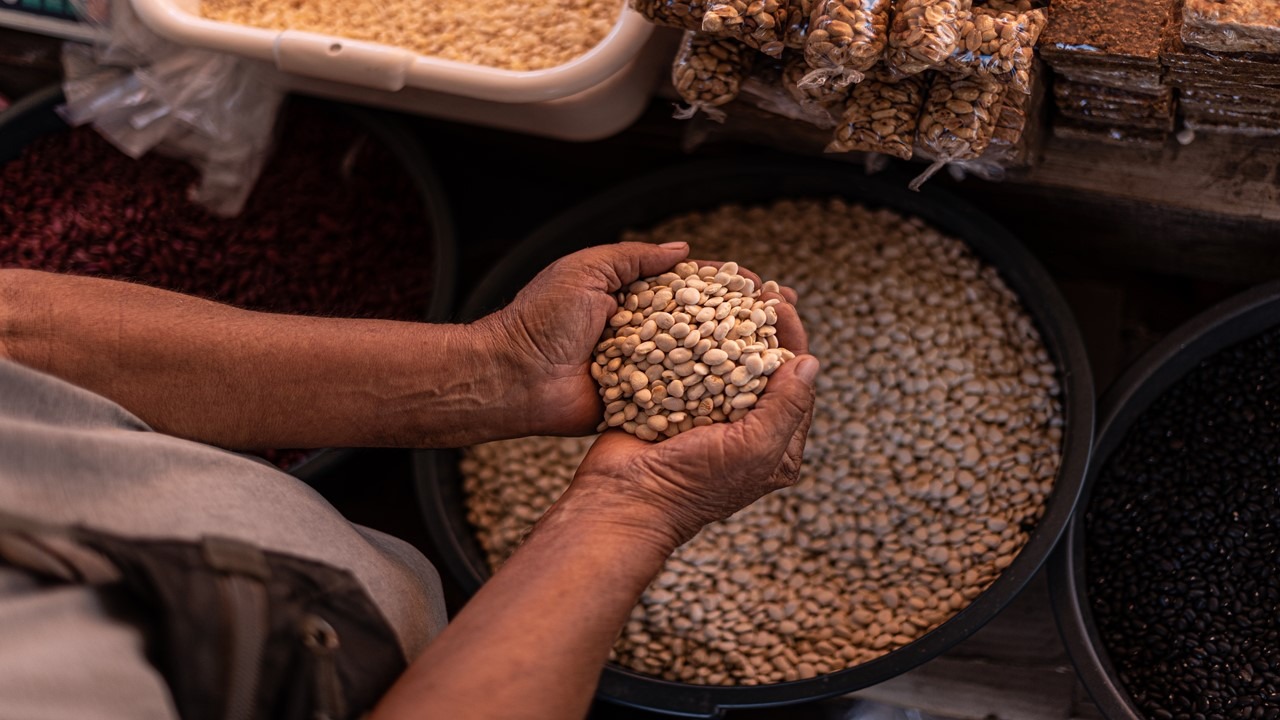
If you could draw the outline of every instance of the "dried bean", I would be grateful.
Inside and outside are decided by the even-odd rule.
[[[1106,461],[1085,512],[1086,593],[1103,644],[1124,686],[1144,717],[1266,718],[1280,716],[1280,615],[1275,612],[1280,599],[1280,525],[1280,476],[1275,459],[1280,452],[1280,409],[1275,400],[1280,390],[1280,331],[1272,329],[1201,362],[1152,404],[1129,429],[1122,443]]]
[[[377,3],[358,3],[347,0],[312,0],[282,3],[271,0],[203,0],[197,5],[201,15],[215,20],[275,30],[311,31],[405,48],[427,56],[520,71],[543,69],[565,64],[599,44],[617,23],[622,4],[609,0],[583,0],[573,3],[550,0],[475,3],[464,0],[433,2],[428,9],[411,0],[383,0]],[[675,13],[675,5],[697,0],[668,0],[669,11]]]
[[[759,346],[756,334],[772,328],[759,293],[749,280],[738,274],[738,265],[729,261],[714,271],[713,283],[703,281],[707,269],[686,261],[664,275],[639,280],[617,295],[619,308],[606,327],[597,347],[604,350],[619,349],[630,364],[623,367],[622,386],[604,381],[614,359],[602,366],[597,358],[591,375],[598,380],[606,412],[600,428],[619,427],[648,441],[671,436],[695,427],[686,410],[719,421],[713,414],[718,406],[732,422],[754,405],[767,377],[782,362],[795,356],[789,351],[760,349],[747,352],[742,346]],[[656,355],[653,341],[638,341],[648,326],[677,328],[676,316],[664,310],[674,303],[678,313],[690,318],[712,307],[737,311],[716,324],[715,337],[720,346],[713,346],[711,340],[700,340],[695,349],[675,348],[665,355]],[[639,293],[654,293],[653,304],[640,309]],[[758,328],[747,318],[755,311],[766,318],[766,324]],[[684,400],[689,386],[704,388],[697,396]],[[706,392],[724,399],[701,398]],[[766,373],[765,352],[772,358]],[[636,417],[635,429],[624,423]],[[748,360],[758,371],[754,373],[747,367]],[[726,377],[735,384],[725,386]],[[728,287],[737,287],[741,290],[730,292]]]

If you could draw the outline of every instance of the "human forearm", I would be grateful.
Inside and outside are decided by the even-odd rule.
[[[650,509],[606,499],[598,501],[571,489],[546,515],[519,550],[413,664],[373,713],[373,720],[406,720],[410,718],[507,719],[581,718],[585,715],[608,651],[639,596],[677,544],[673,533],[662,529],[665,520],[655,512],[648,518],[635,514]]]
[[[300,317],[249,312],[136,284],[0,269],[0,351],[15,360],[115,400],[159,430],[230,447],[314,447],[330,445],[387,446],[460,445],[518,432],[508,409],[519,401],[503,395],[508,375],[482,327]]]

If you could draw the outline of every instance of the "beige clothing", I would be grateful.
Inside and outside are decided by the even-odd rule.
[[[237,538],[273,550],[349,569],[362,583],[395,632],[407,659],[413,660],[446,623],[438,575],[428,561],[412,546],[379,532],[352,525],[310,487],[264,463],[212,447],[159,434],[118,405],[102,397],[14,363],[0,360],[0,510],[52,523],[81,525],[119,535],[142,538],[198,539],[206,534]],[[40,586],[19,572],[0,567],[0,718],[169,718],[175,714],[162,679],[143,656],[143,633],[129,619],[127,605],[106,591],[78,587]]]

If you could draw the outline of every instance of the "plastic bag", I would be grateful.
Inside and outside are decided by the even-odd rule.
[[[707,8],[708,0],[630,0],[630,7],[651,22],[657,25],[689,30],[702,30],[703,21]]]
[[[780,57],[784,48],[783,40],[789,24],[790,10],[788,0],[710,0],[703,18],[702,30],[708,33],[735,38],[747,45],[775,58]]]
[[[1254,52],[1280,54],[1280,4],[1273,0],[1186,0],[1183,11],[1182,39],[1187,44],[1210,50],[1226,52]]]
[[[940,69],[956,49],[959,41],[959,25],[962,13],[970,10],[971,0],[900,0],[895,6],[889,33],[887,62],[891,69],[903,76],[914,75],[929,69]]]
[[[863,75],[882,57],[887,41],[890,0],[818,0],[814,6],[805,47],[805,60],[812,69],[803,80],[805,87],[815,87],[825,84],[834,84],[837,88],[862,81]]]
[[[1042,80],[1044,69],[1037,67],[1032,68],[1031,93],[1005,92],[996,115],[994,130],[986,150],[977,160],[954,161],[948,166],[949,170],[959,170],[989,180],[1000,180],[1004,178],[1006,169],[1030,166],[1042,148],[1044,124],[1041,120],[1046,92],[1045,84]]]
[[[885,74],[867,78],[852,88],[839,123],[825,152],[876,152],[904,159],[912,158],[918,118],[920,114],[928,81],[927,76],[917,75],[893,81]]]
[[[752,50],[737,40],[689,31],[684,34],[681,47],[673,62],[672,81],[679,95],[688,105],[677,110],[674,116],[679,119],[690,119],[700,110],[713,120],[723,122],[726,114],[717,107],[728,103],[738,96],[743,80],[749,72],[754,55]]]
[[[757,62],[741,87],[741,99],[759,109],[772,114],[809,124],[822,129],[829,129],[835,126],[835,118],[829,108],[810,102],[798,102],[796,93],[787,91],[783,61],[765,58],[763,62]],[[787,58],[791,63],[795,58]]]
[[[992,79],[975,77],[953,79],[939,74],[930,87],[919,122],[917,142],[934,163],[909,185],[916,190],[944,165],[957,160],[969,160],[979,158],[987,148],[995,129],[999,110],[1006,87]]]
[[[849,94],[849,86],[830,82],[817,84],[812,84],[804,82],[812,70],[803,57],[793,55],[784,59],[784,68],[781,80],[783,87],[794,100],[803,107],[812,109],[816,112],[826,112],[826,108],[837,105],[843,106]]]
[[[1047,15],[1045,10],[1032,10],[1025,12],[998,12],[985,8],[976,8],[961,15],[960,38],[956,49],[947,60],[947,72],[954,77],[963,77],[971,74],[996,79],[1023,93],[1030,93],[1030,71],[1035,59],[1034,47],[1047,23]]]
[[[807,36],[812,12],[813,0],[792,0],[788,5],[788,18],[783,40],[785,48],[793,50],[803,50],[807,41]]]
[[[202,174],[199,184],[190,191],[190,198],[218,215],[233,216],[241,211],[271,150],[275,121],[283,95],[269,67],[237,57],[189,48],[160,39],[139,22],[129,3],[116,3],[105,44],[95,48],[68,43],[63,51],[65,105],[58,111],[71,126],[89,124],[122,151],[135,158],[154,151],[190,162]]]

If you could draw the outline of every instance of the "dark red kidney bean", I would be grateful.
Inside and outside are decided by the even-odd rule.
[[[30,144],[19,157],[0,168],[0,267],[15,267],[130,280],[257,310],[312,315],[410,320],[422,318],[431,294],[433,240],[418,190],[393,153],[370,138],[366,129],[318,104],[295,100],[283,114],[279,143],[240,217],[218,218],[187,199],[188,190],[199,178],[190,165],[152,154],[136,161],[122,154],[90,128],[80,128],[44,137]],[[274,456],[283,466],[297,461],[297,456],[284,453]]]

